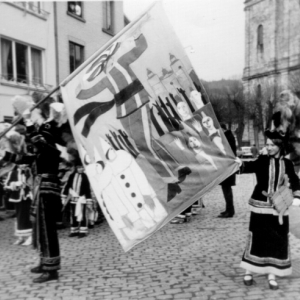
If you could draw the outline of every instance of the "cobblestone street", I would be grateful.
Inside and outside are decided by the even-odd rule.
[[[35,300],[39,299],[68,300],[108,299],[133,300],[196,299],[200,300],[227,299],[245,300],[266,299],[300,299],[300,241],[291,235],[291,248],[293,264],[293,276],[278,279],[280,289],[276,291],[269,290],[266,276],[255,276],[255,285],[247,288],[243,283],[243,270],[238,267],[244,250],[249,218],[247,203],[254,185],[254,175],[239,175],[237,184],[234,188],[234,195],[236,215],[231,219],[218,219],[217,215],[224,210],[225,202],[219,185],[204,197],[205,208],[189,223],[178,225],[168,224],[150,238],[125,254],[106,222],[95,227],[85,239],[68,238],[69,230],[65,229],[59,231],[62,260],[62,267],[59,280],[40,284],[33,284],[32,280],[37,276],[28,270],[38,262],[38,254],[29,247],[11,245],[15,239],[13,235],[14,219],[6,219],[0,223],[1,244],[0,249],[1,260],[0,265],[0,299]]]

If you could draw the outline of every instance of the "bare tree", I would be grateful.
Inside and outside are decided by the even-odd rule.
[[[216,115],[219,121],[227,124],[230,130],[234,126],[232,125],[236,125],[234,132],[236,134],[238,146],[241,146],[245,125],[245,104],[243,90],[243,86],[241,80],[220,80],[222,81],[212,82],[206,83],[206,90],[208,94]]]
[[[248,119],[253,121],[254,138],[256,145],[259,145],[259,134],[261,131],[264,135],[265,130],[270,127],[273,111],[276,94],[278,87],[274,82],[267,80],[260,83],[254,88],[248,90],[246,97],[247,101],[246,102],[246,114]]]
[[[213,108],[216,116],[220,123],[224,122],[224,116],[227,114],[225,113],[224,115],[224,113],[227,109],[225,101],[224,96],[218,93],[212,93],[208,92],[209,98]]]
[[[237,138],[238,146],[242,146],[242,139],[244,131],[245,125],[245,113],[246,111],[245,106],[245,102],[243,90],[243,86],[241,81],[236,80],[232,85],[227,88],[227,96],[228,102],[229,114],[231,118],[231,125],[233,121],[237,126],[235,133]]]
[[[300,72],[299,70],[294,72],[290,74],[289,75],[289,83],[288,88],[299,97],[300,97]]]

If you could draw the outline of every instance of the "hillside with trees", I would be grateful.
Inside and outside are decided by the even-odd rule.
[[[243,84],[241,80],[231,79],[223,79],[218,81],[202,82],[214,109],[216,115],[220,123],[226,123],[231,130],[235,133],[237,140],[238,146],[242,146],[242,140],[244,132],[245,126],[250,119],[253,125],[254,137],[256,144],[258,144],[258,133],[264,133],[264,130],[268,127],[270,118],[273,110],[273,98],[274,87],[272,86],[265,85],[263,89],[260,88],[245,95],[243,88]]]

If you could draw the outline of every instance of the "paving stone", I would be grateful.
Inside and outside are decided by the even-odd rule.
[[[192,295],[191,293],[178,293],[180,294],[175,294],[174,297],[174,299],[187,299],[193,296]]]
[[[157,296],[156,299],[161,300],[173,299],[173,296],[171,295],[159,295],[161,296]]]
[[[232,300],[255,299],[270,299],[299,300],[300,282],[297,271],[300,264],[300,244],[298,239],[291,235],[290,240],[294,271],[294,275],[279,280],[280,290],[275,292],[269,290],[265,277],[255,276],[257,285],[248,288],[243,285],[243,270],[238,267],[244,249],[249,223],[249,214],[247,203],[253,188],[253,175],[240,175],[238,185],[233,188],[236,214],[232,219],[221,220],[215,216],[226,207],[220,185],[203,197],[206,207],[188,223],[180,225],[168,224],[148,239],[125,254],[105,221],[91,230],[88,237],[80,241],[68,238],[69,229],[59,231],[62,260],[62,268],[59,280],[39,285],[33,284],[32,279],[37,277],[30,273],[30,268],[38,264],[38,254],[30,248],[12,246],[13,240],[14,220],[6,219],[1,222],[0,231],[1,240],[0,281],[0,300],[27,300],[31,299],[48,300],[158,300],[162,299],[197,300],[228,299]]]

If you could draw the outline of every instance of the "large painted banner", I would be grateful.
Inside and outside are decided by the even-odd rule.
[[[92,187],[103,212],[109,224],[125,251],[127,251],[148,237],[197,200],[213,187],[221,182],[238,169],[233,154],[216,118],[211,105],[202,90],[201,84],[177,37],[168,22],[159,2],[129,26],[114,40],[85,62],[81,70],[62,86],[62,92],[68,115],[80,154]]]

